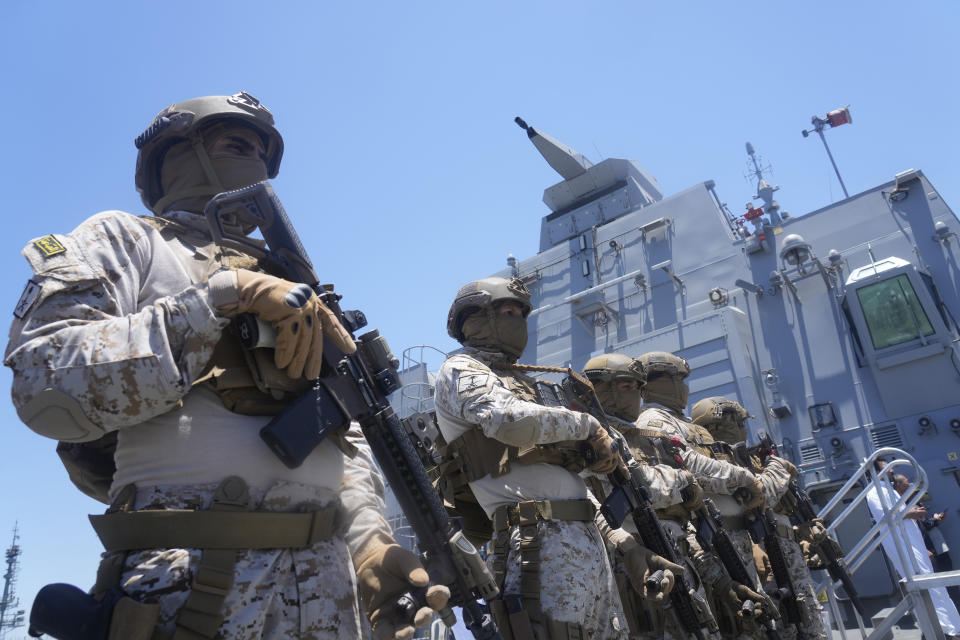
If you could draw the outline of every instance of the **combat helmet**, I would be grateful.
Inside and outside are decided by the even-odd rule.
[[[753,416],[738,402],[719,397],[709,397],[696,403],[691,410],[691,420],[696,424],[707,428],[716,439],[730,443],[734,443],[746,440],[746,433],[745,420]]]
[[[640,412],[641,395],[640,390],[646,382],[646,374],[639,361],[623,354],[611,353],[591,358],[585,365],[583,373],[593,384],[601,405],[606,413],[630,422],[636,421]],[[620,389],[616,383],[623,380],[637,381],[637,386],[635,390]]]
[[[647,376],[647,382],[642,391],[643,399],[649,402],[656,402],[680,413],[685,409],[689,390],[685,380],[690,373],[690,367],[686,360],[671,353],[660,351],[644,353],[638,359]]]
[[[135,174],[135,183],[144,205],[159,215],[165,206],[178,199],[198,195],[213,195],[217,192],[203,194],[191,193],[164,194],[161,182],[161,169],[165,155],[175,143],[187,141],[191,143],[210,185],[219,185],[203,145],[203,129],[216,122],[227,122],[245,125],[259,134],[263,141],[265,151],[264,158],[268,179],[277,176],[283,152],[283,139],[275,127],[272,114],[258,99],[244,91],[230,96],[209,96],[196,98],[173,104],[163,109],[135,140],[138,153]]]
[[[517,359],[526,346],[526,319],[532,309],[529,290],[519,278],[490,277],[470,282],[462,286],[457,293],[448,313],[447,324],[447,334],[464,345],[497,349]],[[522,317],[500,316],[497,312],[497,305],[507,301],[515,302],[522,307]]]

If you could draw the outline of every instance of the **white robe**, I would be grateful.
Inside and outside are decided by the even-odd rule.
[[[929,589],[929,594],[934,606],[944,634],[951,635],[960,634],[960,614],[944,587]],[[933,573],[932,565],[922,538],[921,532],[916,521],[911,519],[904,519],[902,531],[906,534],[906,553],[912,554],[917,573],[922,574]],[[880,489],[871,487],[866,496],[868,506],[875,521],[879,522],[884,517],[884,510],[881,504],[881,498],[889,511],[900,497],[885,481],[881,481]],[[899,535],[899,529],[893,529],[892,534],[882,541],[883,548],[901,577],[905,575],[905,569],[901,561],[893,536]]]

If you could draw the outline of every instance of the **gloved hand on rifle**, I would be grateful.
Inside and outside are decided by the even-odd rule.
[[[598,428],[588,437],[587,442],[593,450],[597,460],[589,467],[590,471],[600,475],[606,475],[612,473],[617,466],[621,463],[621,459],[616,450],[614,439],[607,433],[606,429],[601,426],[597,422]]]
[[[747,510],[763,507],[765,503],[765,499],[763,491],[763,484],[759,478],[755,477],[751,481],[737,489],[734,496],[744,509]]]
[[[675,576],[683,574],[683,567],[655,554],[649,549],[643,546],[631,537],[620,542],[617,546],[617,550],[621,556],[634,590],[643,598],[649,598],[658,603],[662,602],[669,594],[675,584]],[[651,583],[649,590],[647,583],[659,571],[663,571],[656,587]]]
[[[752,547],[754,562],[757,569],[761,584],[765,585],[771,579],[773,571],[771,562],[767,552],[759,545],[753,542]]]
[[[836,557],[843,557],[844,551],[835,540],[828,535],[826,527],[821,518],[815,518],[810,521],[794,527],[795,533],[805,561],[810,569],[822,569],[826,567],[826,561],[818,550],[828,544]]]
[[[374,640],[409,640],[415,634],[415,627],[422,627],[429,623],[435,613],[445,607],[450,596],[447,586],[435,585],[428,588],[425,595],[426,605],[413,612],[412,618],[401,616],[396,608],[397,598],[415,587],[425,587],[429,582],[429,576],[415,555],[384,536],[378,535],[359,552],[354,559],[357,575],[359,593],[372,627]]]
[[[689,477],[689,483],[681,491],[681,495],[682,499],[681,506],[689,512],[693,512],[704,506],[703,497],[704,499],[704,492],[701,486],[697,482],[691,473],[683,470],[683,474]]]
[[[272,325],[276,333],[275,364],[292,378],[304,377],[311,380],[318,377],[322,364],[323,335],[327,335],[344,353],[354,353],[355,346],[349,334],[308,285],[289,281],[266,274],[243,269],[219,271],[208,280],[211,301],[221,315],[228,317],[243,313],[252,313]]]
[[[749,586],[732,580],[728,576],[724,576],[719,584],[714,586],[714,591],[720,599],[720,604],[725,610],[727,616],[750,619],[755,618],[765,618],[779,619],[780,615],[778,610],[769,597],[756,591]]]

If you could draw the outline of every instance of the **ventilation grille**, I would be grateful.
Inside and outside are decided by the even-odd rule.
[[[903,448],[903,441],[899,431],[895,424],[876,427],[872,427],[870,430],[872,442],[875,449],[879,449],[883,447],[888,447]]]
[[[821,451],[816,443],[805,444],[800,446],[800,450],[801,464],[809,464],[822,461],[824,459]]]

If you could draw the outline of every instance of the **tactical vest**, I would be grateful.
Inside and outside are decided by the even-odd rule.
[[[513,464],[527,465],[537,463],[545,463],[561,466],[575,473],[582,471],[587,467],[581,452],[582,441],[568,441],[546,444],[533,444],[523,447],[511,446],[486,436],[478,426],[438,410],[437,418],[439,422],[446,422],[468,430],[447,445],[441,471],[451,490],[457,490],[466,484],[487,476],[497,478],[509,472]],[[556,385],[542,380],[538,380],[516,371],[490,367],[516,398],[525,401],[547,406],[551,403],[545,398],[551,393],[556,393]]]
[[[215,346],[211,360],[192,385],[208,384],[218,395],[226,408],[231,412],[245,415],[276,416],[294,399],[309,388],[310,383],[304,379],[292,379],[274,365],[273,349],[244,349],[231,329],[226,329]],[[108,494],[116,468],[114,458],[117,442],[117,432],[110,432],[97,440],[79,443],[59,442],[56,451],[75,486],[88,496],[105,504],[110,504]],[[222,268],[264,271],[255,257],[230,248],[216,246],[201,232],[164,218],[142,216],[142,220],[157,230],[168,244],[185,237],[205,256],[209,256],[200,282],[204,284],[211,275]],[[345,438],[344,429],[328,436],[348,456],[355,456],[356,450]]]

